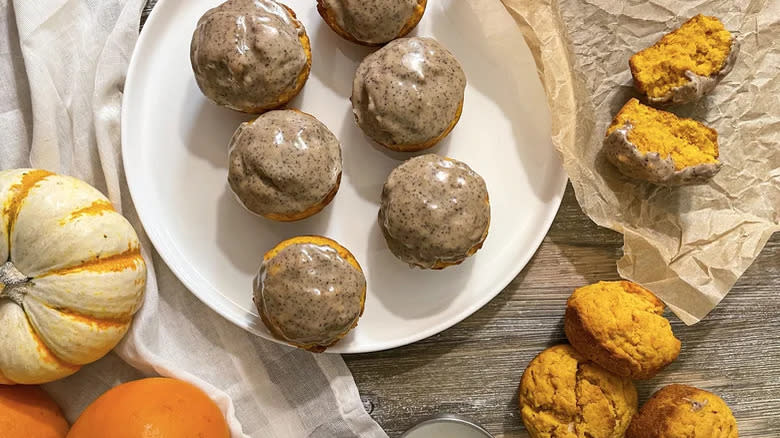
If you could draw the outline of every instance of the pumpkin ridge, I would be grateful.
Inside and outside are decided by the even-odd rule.
[[[96,200],[90,205],[74,211],[69,214],[68,217],[60,221],[61,224],[64,224],[68,222],[81,216],[92,215],[100,215],[106,212],[115,212],[113,205],[109,201],[105,200]]]
[[[74,321],[81,322],[87,324],[95,325],[100,328],[119,327],[129,325],[132,320],[132,314],[126,318],[100,318],[85,314],[73,311],[69,309],[53,307],[47,305],[39,300],[36,300],[44,306],[50,309],[60,313]]]
[[[41,360],[53,363],[59,367],[68,369],[73,371],[73,373],[79,370],[81,366],[69,363],[61,359],[46,345],[37,329],[30,319],[26,311],[24,313],[27,324],[32,330],[32,337],[36,344],[36,348],[41,354]]]
[[[49,176],[54,175],[53,173],[45,170],[38,169],[34,169],[29,172],[24,174],[19,182],[13,185],[9,188],[9,192],[13,192],[13,195],[7,200],[2,212],[7,218],[7,232],[9,256],[10,257],[12,231],[23,202],[33,188],[40,182]]]
[[[90,259],[76,265],[52,270],[39,276],[39,278],[51,275],[65,275],[77,272],[85,271],[104,272],[120,272],[129,269],[136,269],[137,261],[144,262],[140,252],[140,247],[132,247],[125,251],[108,257]]]

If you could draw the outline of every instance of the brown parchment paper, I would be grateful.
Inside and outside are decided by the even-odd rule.
[[[583,211],[596,223],[624,234],[623,256],[617,264],[619,274],[652,290],[688,325],[699,321],[711,311],[758,255],[774,231],[780,230],[780,0],[727,1],[723,0],[500,0],[520,27],[535,57],[552,113],[552,140],[561,157]],[[665,108],[685,117],[692,117],[718,130],[722,169],[709,183],[698,186],[662,188],[624,178],[601,155],[603,136],[613,116],[629,98],[636,96],[628,66],[629,57],[698,13],[717,16],[741,40],[742,48],[733,71],[707,96],[696,103]]]

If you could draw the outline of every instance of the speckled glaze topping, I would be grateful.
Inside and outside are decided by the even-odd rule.
[[[490,219],[490,210],[486,185],[483,179],[465,163],[433,154],[428,154],[413,158],[400,165],[391,172],[383,188],[379,217],[380,224],[390,249],[398,258],[410,264],[426,268],[436,267],[442,263],[449,264],[458,263],[467,257],[486,237]]]
[[[369,44],[382,44],[397,38],[406,25],[412,20],[418,6],[419,0],[321,0],[335,20],[337,25],[345,32],[357,40]]]
[[[357,123],[368,136],[383,145],[405,145],[422,144],[443,134],[455,119],[464,97],[466,77],[457,59],[433,38],[400,38],[391,42],[376,52],[366,57],[357,69],[353,84],[352,104]]]
[[[216,103],[240,111],[255,112],[281,104],[280,97],[296,88],[298,78],[307,66],[308,58],[300,39],[305,33],[303,25],[288,12],[285,7],[272,0],[230,0],[206,12],[199,20],[191,41],[190,58],[197,83],[204,95]]]
[[[230,143],[228,181],[232,190],[245,207],[254,213],[265,216],[274,215],[288,216],[297,214],[327,200],[339,183],[342,167],[341,147],[339,141],[327,127],[311,115],[295,110],[276,110],[268,112],[249,122],[242,123],[233,135]]]
[[[336,341],[354,326],[361,314],[366,285],[366,281],[362,272],[342,257],[335,249],[328,246],[303,243],[297,243],[286,247],[273,257],[263,262],[254,283],[254,299],[260,313],[265,315],[285,340],[301,345],[329,345]]]

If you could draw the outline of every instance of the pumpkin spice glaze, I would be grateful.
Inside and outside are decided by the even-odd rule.
[[[418,23],[425,9],[426,0],[318,0],[318,9],[330,26],[338,33],[348,39],[361,44],[372,45],[379,45],[405,35]]]
[[[339,188],[342,169],[341,145],[335,135],[315,117],[297,110],[286,109],[267,112],[251,122],[242,123],[230,141],[228,180],[229,186],[243,206],[253,213],[275,220],[284,221],[298,220],[315,214],[331,201]]]
[[[394,40],[362,61],[355,74],[351,99],[354,114],[358,125],[368,136],[378,143],[393,150],[404,151],[421,150],[432,146],[443,138],[453,129],[461,114],[466,84],[466,76],[460,64],[451,52],[434,39],[414,37]]]
[[[413,266],[431,269],[439,269],[459,263],[479,249],[487,236],[490,220],[489,198],[486,185],[482,177],[463,162],[433,154],[426,154],[406,161],[391,172],[383,188],[379,214],[379,223],[390,250],[399,259]]]
[[[301,236],[282,242],[266,254],[254,283],[254,301],[265,324],[274,335],[294,345],[311,351],[320,352],[336,342],[355,326],[362,313],[365,299],[366,281],[361,268],[353,256],[336,242],[320,236]]]
[[[271,0],[230,0],[205,13],[199,21],[191,41],[190,54],[191,62],[197,83],[204,95],[216,103],[235,110],[252,113],[259,113],[286,103],[298,93],[308,77],[311,63],[310,43],[303,26],[288,7]]]

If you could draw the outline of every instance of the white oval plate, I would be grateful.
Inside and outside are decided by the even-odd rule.
[[[335,200],[319,214],[297,223],[278,223],[256,217],[240,207],[227,189],[227,144],[236,126],[252,117],[214,106],[199,92],[192,73],[189,58],[190,39],[198,18],[220,0],[161,1],[156,5],[140,37],[129,68],[122,110],[122,136],[124,164],[132,197],[146,231],[160,255],[176,275],[198,298],[236,325],[265,338],[274,340],[262,323],[252,303],[251,283],[263,254],[282,239],[301,234],[319,234],[333,238],[351,250],[366,272],[368,287],[365,311],[356,329],[328,351],[336,353],[369,352],[397,347],[429,337],[461,321],[492,299],[521,271],[545,236],[560,203],[566,178],[550,140],[549,112],[531,54],[525,45],[512,47],[511,53],[498,54],[485,43],[471,6],[475,2],[493,6],[495,19],[511,20],[497,0],[439,0],[428,2],[427,12],[413,34],[433,36],[450,49],[462,63],[468,78],[463,114],[454,132],[432,151],[464,161],[485,178],[490,194],[492,210],[491,230],[482,250],[459,266],[439,271],[412,270],[389,253],[377,223],[378,201],[385,178],[398,163],[398,157],[373,146],[355,124],[349,100],[353,75],[358,63],[372,50],[343,41],[323,23],[312,0],[287,0],[307,29],[313,48],[313,71],[301,94],[290,104],[318,117],[339,137],[343,148],[343,180]],[[511,63],[512,69],[502,67],[501,63]],[[496,33],[489,38],[507,38]]]

